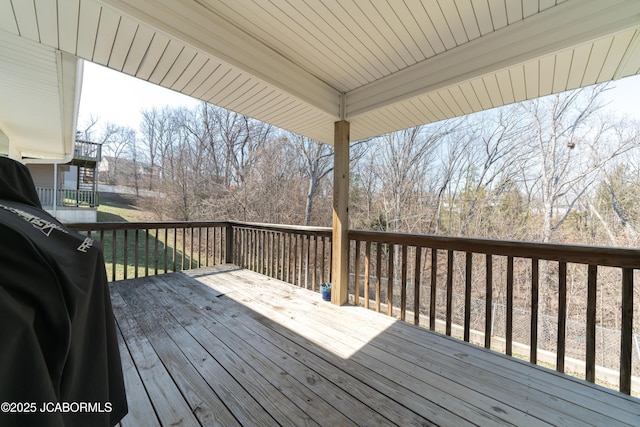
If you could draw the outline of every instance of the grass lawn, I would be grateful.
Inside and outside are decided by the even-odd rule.
[[[137,231],[127,231],[126,236],[126,249],[124,251],[125,231],[121,230],[116,232],[106,232],[102,235],[98,232],[93,233],[92,238],[101,243],[103,249],[108,280],[116,280],[125,278],[125,264],[126,266],[126,277],[130,278],[198,267],[199,261],[196,247],[191,259],[191,240],[188,233],[183,245],[183,234],[181,230],[166,230]],[[141,210],[127,200],[119,197],[101,197],[101,204],[98,209],[98,222],[141,222],[148,221],[149,213]],[[114,255],[114,240],[116,250]]]

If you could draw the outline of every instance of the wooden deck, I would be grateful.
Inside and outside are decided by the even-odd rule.
[[[337,307],[321,300],[321,295],[230,265],[112,283],[111,291],[115,315],[121,335],[120,346],[130,411],[121,426],[170,425],[274,426],[427,425],[467,426],[590,425],[599,426],[640,425],[640,400],[464,343],[359,307]]]

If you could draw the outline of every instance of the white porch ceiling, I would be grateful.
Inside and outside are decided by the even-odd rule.
[[[333,143],[333,123],[343,118],[351,123],[351,140],[355,140],[597,83],[640,73],[640,0],[631,0],[179,0],[0,0],[0,30],[273,124],[323,142]]]
[[[0,31],[0,130],[8,140],[8,145],[3,146],[4,153],[27,162],[42,159],[51,162],[68,162],[71,158],[76,127],[77,110],[80,88],[77,81],[82,76],[81,63],[75,56],[64,53],[45,45],[28,40],[7,32]]]

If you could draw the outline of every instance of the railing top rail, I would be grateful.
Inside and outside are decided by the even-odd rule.
[[[91,223],[74,223],[65,225],[70,229],[82,231],[121,230],[152,229],[192,228],[219,227],[225,227],[229,225],[229,222],[222,221],[218,222],[210,221],[174,221],[172,222],[113,222]]]
[[[454,237],[358,230],[349,230],[349,238],[353,240],[400,244],[449,250],[525,258],[607,266],[640,269],[640,249],[608,247],[607,246],[573,245],[473,238]],[[82,231],[153,229],[224,227],[250,228],[270,231],[331,236],[331,228],[232,221],[174,221],[170,222],[86,223],[67,224],[69,228]]]
[[[357,230],[349,230],[349,238],[353,240],[400,244],[441,249],[525,258],[607,266],[640,269],[640,250],[636,249],[586,245],[547,243],[455,237],[450,237],[431,235],[419,235],[415,234]]]
[[[273,231],[286,231],[294,233],[309,233],[313,234],[331,236],[332,229],[329,227],[320,227],[304,226],[290,225],[276,224],[260,223],[246,222],[230,221],[229,224],[236,227],[242,227]]]

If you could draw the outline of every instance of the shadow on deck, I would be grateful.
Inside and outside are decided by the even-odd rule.
[[[318,425],[337,426],[360,425],[518,425],[640,425],[640,400],[632,397],[405,323],[357,306],[337,307],[321,300],[319,294],[231,265],[227,265],[111,283],[114,312],[121,335],[120,347],[130,410],[121,426],[136,425],[258,425]]]

